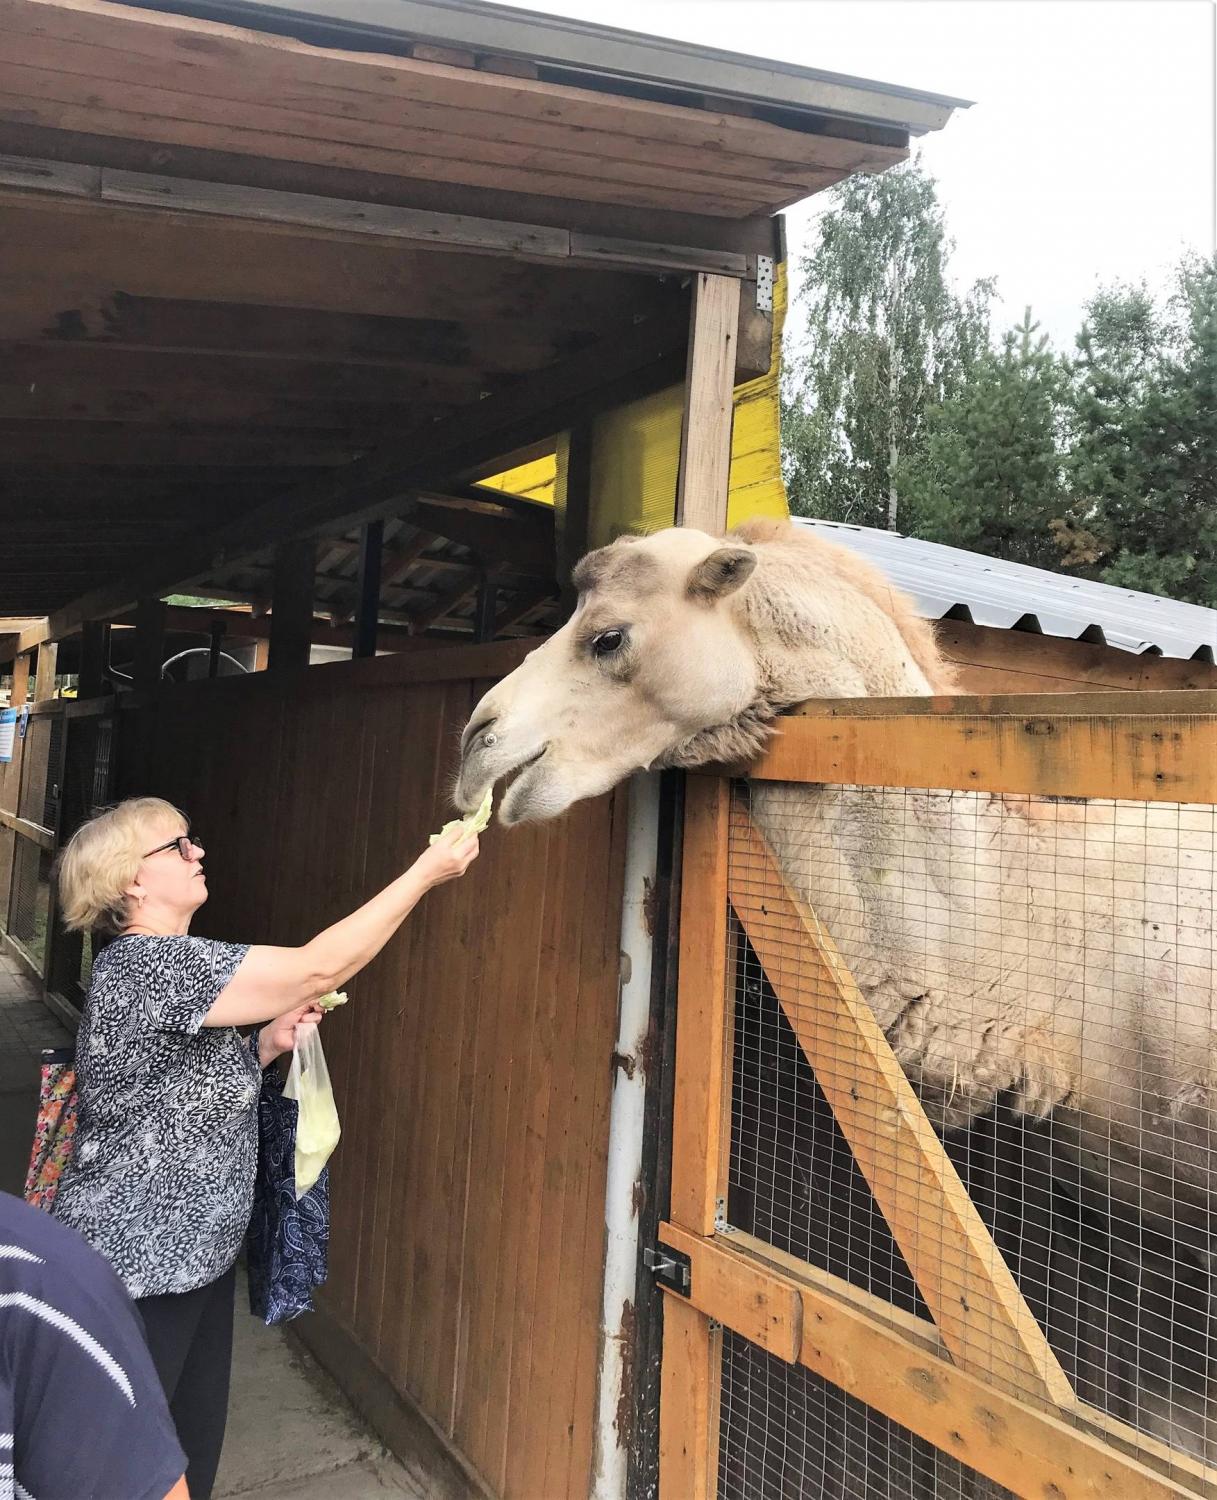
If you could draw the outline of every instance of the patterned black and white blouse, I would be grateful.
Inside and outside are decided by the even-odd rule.
[[[189,1291],[217,1279],[235,1262],[250,1222],[258,1143],[257,1107],[262,1072],[250,1044],[231,1028],[203,1028],[203,1019],[246,955],[248,947],[185,936],[128,935],[115,940],[97,958],[77,1039],[78,1123],[73,1155],[53,1203],[53,1215],[80,1232],[113,1266],[133,1297]]]

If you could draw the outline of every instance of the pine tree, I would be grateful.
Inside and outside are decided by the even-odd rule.
[[[783,408],[786,481],[796,513],[895,527],[900,520],[899,466],[918,445],[925,409],[956,389],[979,350],[987,346],[991,283],[979,283],[962,303],[948,287],[947,267],[950,251],[934,181],[915,163],[879,176],[852,178],[839,189],[836,204],[821,220],[817,248],[805,262],[802,292],[809,310],[807,351],[791,361]]]
[[[1185,260],[1164,316],[1159,316],[1144,288],[1119,288],[1101,294],[1089,304],[1074,374],[1071,451],[1068,463],[1071,525],[1094,539],[1091,571],[1111,583],[1212,606],[1217,605],[1217,261]]]
[[[1058,438],[1067,373],[1027,309],[1023,322],[1005,334],[1001,348],[979,356],[965,385],[927,412],[925,437],[917,452],[902,465],[898,477],[905,494],[906,529],[920,537],[1035,566],[1060,565],[1052,522],[1061,516],[1064,503]]]

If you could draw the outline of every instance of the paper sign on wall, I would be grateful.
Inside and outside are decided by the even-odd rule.
[[[0,710],[0,763],[12,761],[18,713],[16,709],[9,708]]]

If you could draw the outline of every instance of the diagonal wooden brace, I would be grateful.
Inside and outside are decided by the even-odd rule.
[[[790,888],[765,838],[744,808],[734,803],[731,813],[730,901],[865,1178],[872,1191],[956,1365],[1057,1407],[1076,1403],[1071,1386],[842,957],[810,907]]]

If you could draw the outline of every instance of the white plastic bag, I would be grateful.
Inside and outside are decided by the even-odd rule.
[[[297,1198],[303,1197],[316,1182],[340,1138],[341,1129],[329,1076],[316,1023],[301,1023],[296,1027],[295,1046],[288,1078],[283,1090],[284,1097],[295,1100],[298,1105],[295,1153],[295,1185]]]

